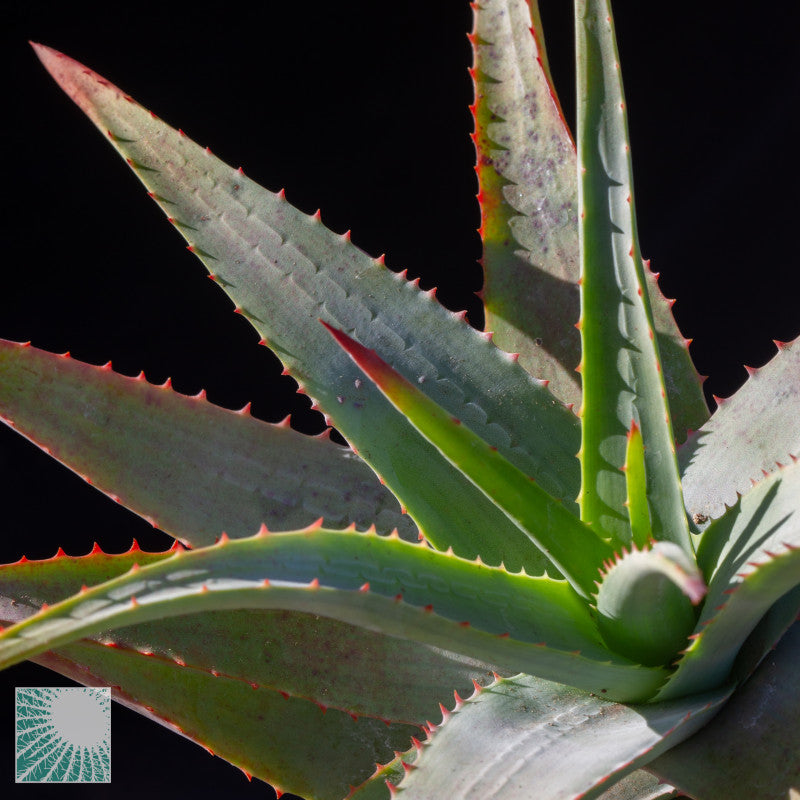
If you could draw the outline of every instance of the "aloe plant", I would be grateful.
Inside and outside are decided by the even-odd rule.
[[[474,330],[416,286],[323,225],[219,160],[90,70],[40,44],[35,49],[48,70],[118,150],[215,280],[349,444],[347,448],[156,386],[30,347],[3,344],[0,409],[5,420],[108,494],[188,547],[19,562],[0,568],[5,624],[0,651],[3,666],[29,657],[87,684],[113,685],[120,700],[170,725],[279,789],[311,797],[595,797],[668,797],[678,788],[696,797],[782,796],[797,788],[798,754],[790,733],[798,692],[796,669],[800,531],[794,521],[798,475],[794,465],[797,346],[789,344],[710,418],[685,343],[639,251],[624,100],[609,6],[598,0],[576,2],[578,118],[574,147],[553,91],[536,3],[494,0],[475,9],[475,118],[484,250],[486,334]],[[746,734],[728,719],[746,719]]]

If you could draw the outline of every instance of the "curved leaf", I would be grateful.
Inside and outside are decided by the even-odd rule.
[[[110,629],[173,615],[234,608],[280,608],[323,615],[389,635],[402,637],[491,663],[511,671],[524,664],[541,674],[623,700],[649,697],[665,679],[665,670],[641,667],[611,654],[602,644],[587,606],[564,581],[515,575],[390,537],[310,529],[298,532],[224,541],[216,547],[189,552],[177,552],[162,562],[136,570],[81,593],[8,628],[0,636],[0,666],[5,666],[82,637],[94,635]]]
[[[695,623],[696,615],[693,606],[698,604],[706,592],[706,587],[694,561],[681,548],[670,542],[656,542],[650,549],[625,552],[610,565],[600,582],[597,598],[598,625],[606,642],[617,652],[645,664],[663,664],[669,661],[685,643]]]
[[[427,723],[426,734],[428,741],[424,743],[414,738],[415,748],[399,754],[385,765],[379,765],[374,774],[363,783],[356,787],[349,797],[359,800],[387,800],[396,794],[396,786],[402,782],[406,774],[414,772],[416,760],[424,750],[438,726]],[[676,790],[643,770],[639,769],[629,773],[599,794],[591,794],[599,800],[668,800],[679,796]],[[505,795],[509,788],[504,785],[501,797],[516,797],[518,794]],[[464,703],[456,693],[456,712]],[[442,706],[444,717],[443,723],[448,721],[450,713]],[[502,782],[502,777],[498,776],[498,782]],[[487,749],[491,749],[492,745],[488,744]]]
[[[375,760],[385,761],[401,748],[456,690],[465,692],[475,681],[491,680],[491,668],[455,654],[308,614],[244,609],[185,615],[129,626],[40,655],[36,661],[86,685],[112,685],[115,699],[189,737],[248,772],[282,788],[315,797],[339,798],[372,772]],[[82,584],[92,585],[127,571],[134,564],[161,562],[169,553],[147,553],[134,549],[118,556],[97,552],[78,558],[61,555],[45,561],[24,561],[0,567],[0,623],[19,621],[36,612],[42,603],[55,603],[79,591]]]
[[[101,490],[172,535],[196,547],[214,543],[223,532],[234,538],[252,535],[263,523],[273,530],[301,528],[322,517],[329,527],[374,525],[385,534],[397,528],[406,539],[417,537],[413,523],[370,469],[351,451],[322,438],[307,437],[289,428],[288,424],[270,425],[241,412],[228,411],[206,402],[202,396],[188,397],[146,382],[143,374],[133,379],[112,372],[109,365],[96,367],[38,349],[0,340],[0,418]]]
[[[398,786],[408,800],[426,800],[437,797],[468,800],[472,798],[524,800],[533,796],[542,800],[575,800],[599,797],[613,783],[695,732],[711,719],[731,692],[722,690],[669,703],[629,706],[612,703],[597,697],[526,675],[518,675],[481,689],[445,715],[442,724],[433,729],[431,740],[423,744],[416,759]],[[446,766],[457,762],[469,764],[471,768],[455,772]]]

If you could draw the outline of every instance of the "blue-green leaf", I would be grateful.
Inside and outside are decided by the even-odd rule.
[[[613,783],[695,732],[713,716],[731,692],[729,688],[669,703],[642,705],[621,705],[526,675],[519,675],[483,688],[446,715],[441,725],[434,728],[430,742],[425,742],[399,787],[407,800],[428,800],[437,796],[460,800],[501,800],[527,800],[532,797],[565,800],[596,798]],[[466,763],[470,768],[454,771],[446,765]]]
[[[645,699],[653,694],[667,675],[663,669],[642,667],[611,653],[601,641],[587,604],[562,580],[514,574],[390,537],[310,528],[299,532],[269,535],[263,533],[249,539],[223,540],[217,547],[175,553],[167,560],[136,570],[81,593],[12,626],[0,633],[0,666],[6,666],[58,646],[114,628],[182,614],[238,608],[284,609],[324,615],[347,623],[451,651],[513,671],[524,665],[540,674],[621,700]]]
[[[317,215],[309,216],[289,205],[282,192],[272,193],[171,128],[97,74],[57,52],[37,44],[37,54],[56,79],[128,163],[235,304],[357,452],[374,468],[437,549],[454,548],[458,553],[537,571],[543,564],[533,550],[534,562],[525,562],[526,539],[400,417],[374,387],[362,384],[358,370],[318,324],[318,317],[357,335],[367,344],[389,353],[407,378],[424,383],[431,396],[574,510],[580,477],[575,454],[580,443],[576,417],[510,357],[425,293],[352,245],[348,237],[327,230]],[[500,553],[481,549],[486,529],[510,528],[509,541],[516,536],[519,547]]]
[[[623,469],[627,434],[633,420],[643,432],[648,504],[654,539],[669,540],[692,553],[681,491],[664,381],[638,239],[626,111],[610,6],[607,0],[576,0],[576,32],[578,63],[578,156],[581,264],[581,371],[583,383],[581,460],[582,464],[581,518],[617,542],[631,542],[631,530],[626,506],[627,490]]]

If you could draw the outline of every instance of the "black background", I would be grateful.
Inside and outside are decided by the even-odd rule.
[[[417,2],[221,3],[205,10],[183,2],[157,4],[13,3],[4,12],[2,55],[5,76],[2,175],[3,248],[0,335],[100,364],[112,358],[116,370],[161,382],[167,377],[185,394],[205,388],[211,401],[233,408],[252,400],[255,415],[274,421],[291,411],[297,428],[317,432],[323,425],[247,325],[215,287],[129,171],[39,65],[25,41],[31,38],[65,51],[115,82],[160,116],[273,191],[285,186],[288,199],[308,213],[321,207],[324,223],[338,232],[350,228],[356,245],[440,289],[438,297],[452,309],[468,308],[473,324],[483,324],[475,293],[481,284],[469,104],[470,10],[465,0]],[[798,132],[797,10],[787,3],[756,14],[743,0],[675,3],[657,14],[652,3],[618,2],[615,7],[630,118],[642,247],[658,272],[684,334],[695,339],[692,352],[709,393],[727,396],[746,378],[742,364],[761,365],[775,352],[771,341],[799,335],[797,229]],[[135,535],[144,547],[164,547],[167,538],[113,504],[5,428],[0,433],[1,560],[51,556],[59,543],[72,555],[88,551],[95,539],[111,552],[126,549]],[[113,729],[113,784],[109,787],[13,786],[13,686],[66,684],[66,680],[25,664],[0,675],[0,791],[7,797],[82,796],[155,798],[229,790],[243,796],[269,797],[263,784],[248,785],[241,773],[196,746],[115,705]],[[564,0],[540,0],[553,70],[569,120],[574,118],[571,4]]]

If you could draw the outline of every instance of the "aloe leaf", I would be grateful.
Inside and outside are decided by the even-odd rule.
[[[285,697],[273,687],[253,687],[247,682],[217,677],[207,671],[177,666],[169,661],[144,656],[134,651],[107,648],[88,642],[78,642],[56,651],[44,664],[88,685],[113,685],[115,699],[194,741],[243,770],[249,779],[252,775],[271,784],[275,789],[321,800],[338,800],[348,794],[350,784],[358,783],[374,771],[374,762],[392,757],[393,751],[404,746],[420,728],[364,716],[354,718],[346,711],[299,697]]]
[[[518,526],[570,582],[577,592],[587,597],[593,592],[599,564],[612,555],[611,549],[559,503],[496,451],[394,370],[375,353],[340,331],[325,325],[334,338],[397,409],[460,471],[464,474]]]
[[[796,512],[797,495],[800,490],[800,464],[782,470],[767,478],[741,498],[740,502],[706,530],[698,555],[698,560],[708,579],[709,592],[691,642],[678,663],[678,668],[657,696],[668,699],[707,689],[725,680],[730,673],[740,649],[759,621],[782,596],[800,584],[800,524]]]
[[[495,342],[508,351],[520,353],[520,362],[532,375],[550,380],[549,389],[565,402],[580,405],[580,377],[575,371],[581,355],[580,335],[574,327],[579,318],[578,188],[575,146],[563,118],[549,75],[537,3],[523,0],[487,0],[475,6],[475,25],[471,40],[474,49],[475,131],[484,251],[482,260],[485,274],[484,299],[488,329],[495,332]],[[688,352],[688,341],[680,334],[671,312],[672,303],[663,298],[653,273],[646,269],[646,281],[674,427],[682,441],[685,430],[695,430],[709,417],[700,382]]]
[[[523,0],[501,0],[477,5],[473,32],[475,97],[475,138],[482,218],[483,262],[485,281],[483,292],[487,329],[494,332],[496,342],[506,350],[520,353],[520,361],[531,374],[550,381],[550,390],[566,403],[580,404],[580,383],[576,371],[580,354],[579,335],[573,327],[579,316],[577,285],[578,265],[577,195],[574,147],[560,112],[557,99],[541,62],[541,28],[537,29],[537,38],[531,37],[531,10],[539,12],[535,1],[531,7]]]
[[[692,553],[681,492],[664,383],[637,234],[626,112],[610,7],[607,0],[576,0],[576,31],[578,62],[578,137],[581,273],[582,407],[582,467],[581,518],[620,542],[630,542],[631,534],[625,502],[628,496],[623,471],[626,435],[632,419],[641,429],[644,443],[647,489],[653,535],[658,540],[670,540]]]
[[[415,748],[402,753],[397,754],[395,758],[383,765],[378,765],[374,774],[362,784],[356,787],[350,797],[356,800],[388,800],[397,793],[397,785],[401,783],[406,775],[414,771],[416,760],[427,745],[438,726],[429,723],[426,727],[426,740],[414,739]],[[676,790],[643,770],[639,769],[629,773],[600,794],[591,795],[601,800],[666,800],[679,796]],[[449,717],[450,712],[442,705],[445,723]],[[463,703],[460,696],[456,694],[457,711]],[[500,797],[506,798],[505,787]],[[517,797],[513,793],[509,797]]]
[[[748,637],[737,655],[732,672],[732,677],[741,683],[748,679],[755,671],[763,660],[778,644],[784,636],[800,617],[800,584],[790,591],[773,604]]]
[[[710,725],[648,765],[655,773],[694,797],[733,800],[751,800],[755,798],[796,798],[800,792],[800,749],[793,745],[792,738],[800,713],[800,624],[795,624],[763,662],[753,676],[737,690]]]
[[[565,581],[530,577],[468,561],[395,538],[320,529],[308,529],[300,532],[269,535],[262,533],[248,539],[224,540],[216,547],[177,553],[163,562],[138,569],[79,594],[14,625],[0,635],[0,668],[83,637],[120,627],[175,615],[235,608],[277,608],[323,615],[340,621],[458,653],[512,671],[524,663],[539,673],[618,699],[647,698],[662,684],[666,671],[641,667],[611,654],[601,642],[588,608]]]
[[[400,754],[386,764],[378,766],[374,774],[365,782],[357,786],[348,799],[361,800],[389,800],[396,789],[389,790],[388,785],[394,787],[402,781],[406,773],[413,771],[417,750]],[[643,770],[635,770],[597,796],[598,800],[668,800],[679,797],[677,790]],[[425,746],[420,742],[419,749]]]
[[[704,535],[697,553],[698,563],[711,588],[726,590],[744,568],[761,553],[778,552],[783,547],[800,546],[800,521],[795,519],[796,506],[792,505],[800,488],[800,464],[792,464],[776,471],[751,487],[723,517],[714,521]]]
[[[600,581],[596,604],[598,624],[605,641],[617,652],[644,664],[664,664],[685,644],[695,622],[694,608],[706,592],[706,587],[693,559],[672,542],[657,542],[647,550],[633,549],[617,557]]]
[[[212,544],[224,532],[234,538],[253,535],[263,523],[273,530],[303,528],[321,517],[329,527],[356,525],[365,528],[374,523],[379,532],[388,533],[397,528],[406,539],[418,536],[412,521],[365,463],[347,449],[322,438],[306,437],[285,425],[271,425],[253,418],[245,411],[231,412],[209,404],[202,396],[188,397],[146,382],[143,375],[131,379],[112,372],[110,366],[96,367],[37,349],[0,340],[0,418],[114,499],[192,547]]]
[[[435,797],[522,800],[532,796],[562,800],[599,797],[613,783],[693,733],[716,713],[731,691],[724,689],[671,703],[624,706],[527,675],[519,675],[480,689],[445,715],[441,725],[434,727],[430,741],[423,744],[411,768],[399,784],[402,795],[410,800]],[[469,763],[471,769],[455,772],[447,767],[455,763]]]
[[[800,406],[800,343],[796,340],[790,343],[778,343],[779,353],[761,369],[750,369],[750,378],[732,397],[718,401],[719,407],[710,420],[681,447],[678,454],[683,479],[686,508],[701,528],[711,518],[719,517],[726,507],[735,504],[737,493],[747,492],[753,481],[761,480],[765,472],[773,472],[781,463],[788,464],[792,456],[800,455],[800,429],[797,424]]]
[[[134,625],[68,645],[36,658],[41,663],[87,685],[112,685],[115,699],[187,736],[251,774],[285,789],[316,797],[343,797],[350,783],[358,783],[371,773],[375,761],[391,758],[393,749],[402,749],[442,702],[450,699],[454,688],[462,692],[491,677],[491,668],[444,651],[357,628],[327,618],[289,612],[247,609],[186,615]],[[0,567],[0,621],[11,622],[9,610],[17,621],[36,611],[42,602],[55,603],[80,589],[125,572],[132,565],[164,560],[169,554],[149,554],[136,549],[111,557],[99,551],[78,559],[62,555],[45,561],[25,561]],[[280,735],[265,735],[264,731],[280,731]]]
[[[152,115],[97,74],[57,52],[37,44],[37,54],[55,78],[122,155],[235,304],[362,457],[377,471],[437,549],[452,547],[469,558],[480,552],[488,560],[538,569],[542,561],[524,564],[525,538],[397,414],[373,386],[361,385],[358,371],[316,322],[319,317],[362,337],[364,341],[392,353],[406,377],[426,383],[431,396],[505,454],[514,463],[572,508],[581,481],[575,454],[579,445],[578,423],[574,415],[485,337],[411,284],[353,246],[348,235],[338,235],[324,228],[318,215],[308,216],[293,208],[281,193],[267,191]],[[508,527],[518,539],[517,550],[504,553],[480,549],[485,530]]]
[[[632,537],[632,544],[640,549],[645,547],[652,539],[652,528],[647,498],[646,476],[643,439],[639,428],[634,421],[628,433],[624,469],[627,491],[627,505]]]
[[[211,611],[183,617],[170,617],[101,633],[96,639],[111,648],[129,651],[211,672],[215,671],[228,679],[266,687],[362,715],[421,724],[454,689],[466,690],[473,679],[484,680],[496,667],[394,637],[387,637],[324,617],[278,610],[243,609],[232,611]],[[0,623],[16,623],[38,612],[43,603],[52,605],[78,593],[83,585],[93,586],[124,574],[133,566],[163,561],[170,553],[147,553],[135,548],[124,554],[110,555],[97,551],[82,557],[62,556],[42,561],[26,560],[0,567]],[[313,669],[309,669],[309,653],[314,653]]]

